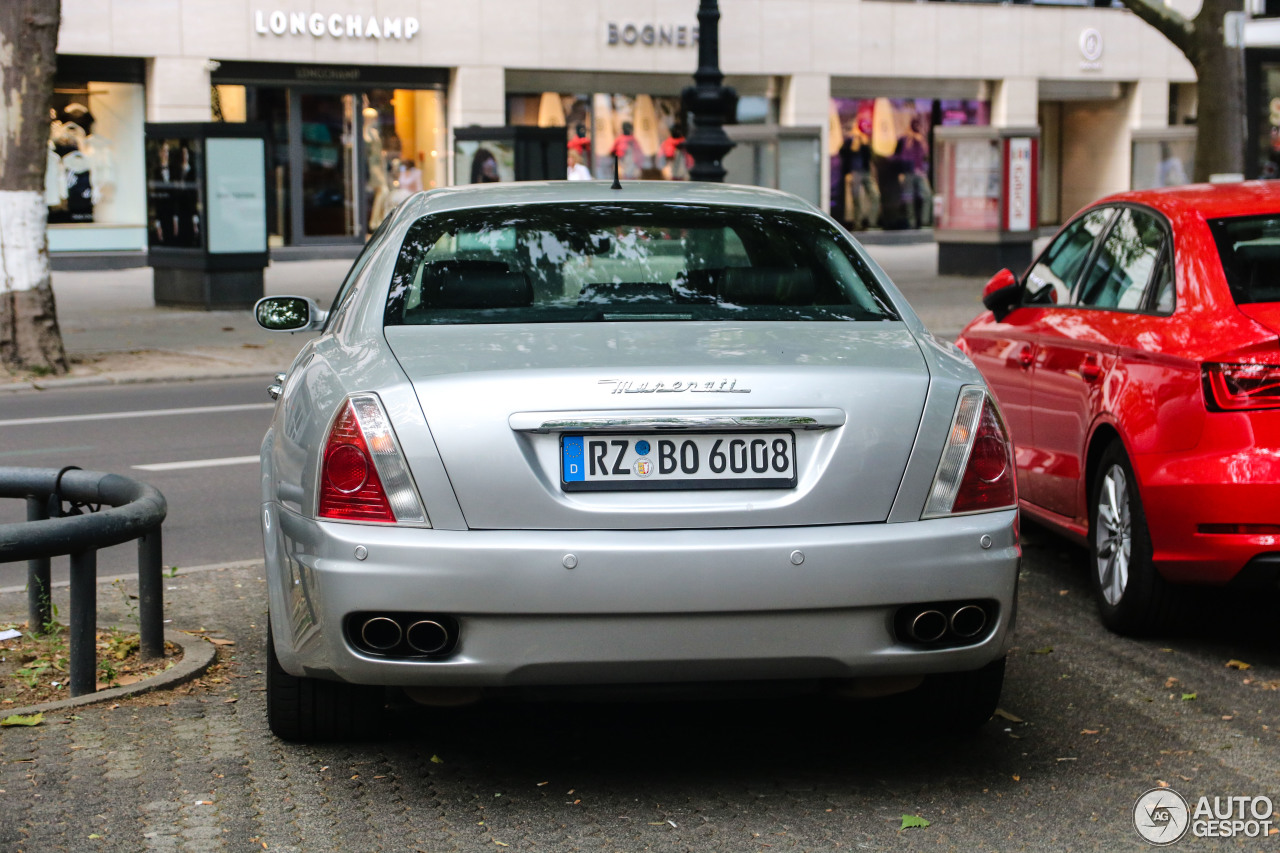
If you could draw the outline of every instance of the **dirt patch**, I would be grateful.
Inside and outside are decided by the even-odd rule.
[[[0,642],[0,717],[6,707],[19,708],[69,698],[69,634],[66,626],[55,624],[48,633],[29,633],[24,625],[0,626],[0,633],[15,629],[20,635]],[[137,633],[108,628],[96,632],[97,690],[137,683],[166,670],[182,659],[182,648],[172,643],[165,643],[165,656],[161,659],[143,660],[139,652],[139,637]]]

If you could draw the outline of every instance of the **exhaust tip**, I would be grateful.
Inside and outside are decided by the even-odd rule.
[[[918,614],[909,623],[909,633],[912,639],[918,642],[929,643],[938,641],[945,635],[948,625],[948,618],[939,610],[925,610]]]
[[[403,634],[401,627],[395,620],[384,616],[368,618],[362,625],[360,635],[362,640],[369,648],[380,651],[388,651],[400,644]]]
[[[955,610],[950,617],[951,630],[956,636],[967,639],[979,635],[987,625],[987,617],[985,612],[982,608],[975,605],[965,605]]]
[[[449,644],[449,632],[443,625],[433,620],[420,620],[410,625],[405,634],[405,638],[409,646],[417,652],[423,654],[434,654],[444,649]]]

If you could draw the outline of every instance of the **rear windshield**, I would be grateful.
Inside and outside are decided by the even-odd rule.
[[[1276,215],[1225,218],[1209,221],[1232,295],[1237,304],[1280,301],[1280,216]]]
[[[424,217],[411,225],[399,254],[385,315],[385,325],[711,320],[758,321],[773,320],[849,321],[899,319],[868,268],[837,230],[817,216],[758,209],[667,204],[581,203],[497,207]]]

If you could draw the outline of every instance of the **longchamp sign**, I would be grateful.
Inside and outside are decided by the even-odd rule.
[[[334,14],[255,10],[253,22],[255,32],[261,35],[309,35],[316,38],[330,37],[337,38],[386,40],[391,39],[411,40],[420,30],[420,21],[415,17],[380,17],[376,15],[363,16],[358,14]]]

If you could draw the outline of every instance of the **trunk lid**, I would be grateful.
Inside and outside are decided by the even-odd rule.
[[[413,385],[469,527],[483,529],[656,529],[778,526],[882,522],[887,517],[912,450],[930,379],[916,340],[901,322],[874,322],[745,324],[665,322],[387,327],[386,340]],[[793,488],[679,489],[660,491],[564,491],[561,484],[561,438],[565,433],[582,434],[581,428],[538,425],[563,421],[598,423],[619,417],[647,420],[713,418],[714,430],[741,436],[742,424],[777,417],[813,419],[815,428],[795,428],[795,484]],[[405,448],[413,467],[414,449]]]

